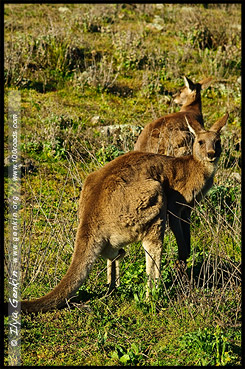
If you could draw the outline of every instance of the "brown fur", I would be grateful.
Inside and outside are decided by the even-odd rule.
[[[193,128],[198,127],[199,123],[203,128],[203,121],[201,101],[201,90],[207,87],[211,80],[211,78],[204,79],[195,85],[189,78],[184,77],[185,82],[185,86],[175,97],[175,102],[182,105],[182,106],[179,112],[166,115],[146,125],[145,127],[139,136],[135,145],[134,150],[148,152],[160,153],[165,155],[180,156],[190,154],[192,151],[193,138],[188,128],[185,118],[186,117]]]
[[[22,301],[22,310],[30,312],[46,311],[63,305],[68,298],[73,295],[87,277],[96,259],[99,255],[110,260],[124,255],[122,247],[132,242],[142,241],[146,256],[146,271],[149,278],[149,288],[152,281],[159,279],[162,248],[167,212],[169,213],[170,223],[177,240],[179,251],[179,259],[184,260],[189,256],[190,246],[189,207],[193,205],[194,199],[202,197],[211,186],[216,167],[221,152],[220,143],[220,130],[226,123],[228,115],[222,118],[207,132],[200,126],[193,132],[196,136],[193,148],[193,155],[177,158],[152,153],[130,152],[115,159],[97,171],[89,175],[85,181],[79,202],[79,224],[76,237],[74,252],[70,266],[66,274],[58,285],[47,295],[38,299],[30,301]]]

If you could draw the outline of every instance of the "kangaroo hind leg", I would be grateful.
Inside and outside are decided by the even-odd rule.
[[[161,262],[163,243],[165,224],[166,219],[162,220],[158,219],[160,220],[153,226],[151,230],[143,240],[142,244],[145,251],[146,263],[146,273],[148,278],[147,281],[147,290],[146,297],[150,297],[149,296],[150,291],[153,286],[153,283],[157,284],[160,278]]]
[[[109,245],[107,245],[103,251],[101,255],[103,257],[107,259],[107,282],[109,286],[109,291],[113,290],[114,288],[119,287],[120,283],[119,263],[119,259],[120,259],[125,256],[125,252],[122,248],[118,250],[114,248]]]
[[[162,252],[162,240],[160,240],[156,243],[153,244],[152,242],[148,241],[144,240],[146,241],[143,241],[143,247],[145,251],[146,263],[147,285],[147,296],[148,298],[151,288],[153,287],[153,283],[157,284],[160,277],[161,260]]]

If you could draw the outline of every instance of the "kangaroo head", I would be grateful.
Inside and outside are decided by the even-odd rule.
[[[198,83],[196,84],[192,82],[189,78],[184,76],[184,79],[185,87],[182,88],[179,93],[178,92],[175,96],[174,102],[181,105],[188,105],[197,100],[200,95],[201,87],[202,86]]]
[[[184,76],[184,79],[185,87],[182,88],[179,93],[178,92],[175,96],[174,102],[181,105],[189,105],[194,102],[200,99],[200,93],[201,89],[204,89],[208,87],[212,79],[211,77],[203,79],[203,80],[198,83],[193,83],[189,78]]]
[[[221,118],[213,124],[209,131],[205,131],[201,126],[196,125],[195,127],[191,127],[186,117],[186,120],[189,130],[194,134],[195,138],[193,146],[193,157],[197,160],[208,163],[212,163],[216,164],[221,154],[221,149],[220,132],[226,123],[229,115],[227,114]]]
[[[200,81],[199,83],[201,86],[201,88],[202,90],[208,88],[210,84],[213,79],[213,77],[209,77],[207,78],[206,78]]]

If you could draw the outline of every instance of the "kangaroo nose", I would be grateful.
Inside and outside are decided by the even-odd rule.
[[[207,155],[209,159],[213,159],[215,155],[215,151],[213,150],[209,150],[211,151],[208,151]]]

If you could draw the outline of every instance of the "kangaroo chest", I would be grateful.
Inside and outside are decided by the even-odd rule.
[[[170,202],[177,202],[190,205],[191,206],[193,205],[195,200],[199,201],[205,196],[208,191],[212,186],[213,182],[213,175],[207,178],[204,173],[200,173],[196,172],[186,176],[184,180],[179,179],[175,179],[172,184],[170,182],[169,195],[168,197]]]

